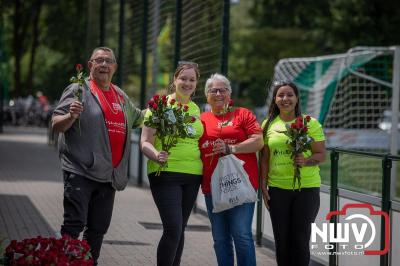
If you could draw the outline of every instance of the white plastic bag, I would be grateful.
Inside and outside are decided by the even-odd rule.
[[[239,160],[235,155],[231,154],[219,158],[217,165],[212,175],[211,182],[211,191],[213,206],[213,213],[217,213],[246,203],[257,201],[257,194],[249,181],[249,177],[243,167],[245,161]]]

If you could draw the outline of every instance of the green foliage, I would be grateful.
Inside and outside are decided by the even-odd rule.
[[[319,1],[309,0],[302,1],[290,0],[256,0],[252,1],[242,1],[237,5],[232,5],[231,41],[229,75],[234,82],[239,85],[239,105],[243,103],[259,106],[264,104],[275,64],[282,58],[314,56],[336,53],[342,53],[354,46],[387,46],[400,44],[400,36],[397,31],[400,26],[400,1],[392,0],[385,1],[371,0],[323,0]]]
[[[306,0],[302,1],[290,0],[247,0],[231,5],[231,18],[229,60],[229,76],[236,91],[234,95],[238,105],[259,106],[264,104],[274,67],[278,60],[287,57],[317,56],[332,53],[344,52],[351,47],[359,45],[384,46],[400,44],[400,36],[398,30],[400,23],[400,0],[380,0]],[[39,38],[34,68],[33,90],[41,90],[51,99],[58,99],[68,82],[68,78],[74,74],[73,66],[77,63],[85,64],[93,48],[99,44],[99,15],[100,1],[93,0],[27,1],[2,0],[0,8],[1,17],[0,32],[3,41],[0,48],[3,53],[1,65],[2,69],[2,82],[10,81],[10,91],[15,92],[15,82],[16,60],[21,62],[21,95],[26,94],[31,50],[33,33],[33,15],[38,3],[42,2],[42,10],[39,20]],[[182,43],[182,56],[186,60],[194,60],[199,63],[202,74],[199,87],[203,86],[204,80],[209,74],[219,70],[220,50],[220,26],[222,19],[221,2],[196,0],[191,2],[183,9],[182,39],[188,43]],[[141,54],[140,46],[143,12],[143,1],[131,0],[125,3],[125,36],[123,72],[124,88],[137,98],[139,89]],[[163,78],[158,81],[161,86],[170,78],[173,70],[175,15],[175,0],[162,1],[160,17],[160,31],[158,36],[159,72]],[[119,1],[107,1],[106,22],[106,44],[117,52],[119,27]],[[19,38],[15,39],[15,18],[19,18]],[[14,15],[16,2],[21,4],[18,15]],[[149,19],[149,30],[153,27]],[[20,56],[14,52],[21,51]],[[151,59],[147,65],[151,67]]]
[[[305,30],[294,28],[278,28],[264,27],[262,28],[245,28],[233,33],[231,45],[230,62],[230,71],[229,75],[233,81],[239,83],[239,98],[243,97],[252,99],[250,105],[260,106],[264,104],[275,64],[282,58],[290,57],[309,56],[314,55],[317,48],[315,43],[308,41],[311,33]],[[242,105],[243,101],[238,104]]]

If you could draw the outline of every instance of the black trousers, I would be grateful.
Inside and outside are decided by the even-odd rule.
[[[163,233],[157,248],[157,265],[162,266],[180,265],[181,258],[184,245],[184,231],[197,196],[202,176],[188,174],[168,172],[161,172],[160,177],[153,174],[149,175],[150,186],[152,194],[160,215],[163,226]]]
[[[64,211],[64,220],[61,229],[61,234],[65,234],[77,239],[83,230],[83,239],[87,240],[91,248],[91,253],[96,266],[101,249],[103,238],[109,227],[111,220],[114,202],[115,192],[110,183],[100,183],[70,172],[63,171],[64,179],[64,197],[63,201]]]
[[[269,203],[270,208],[269,210],[274,234],[276,253],[276,259],[279,266],[308,266],[310,261],[310,256],[309,243],[311,231],[311,223],[314,222],[319,210],[320,202],[319,188],[303,188],[300,190],[289,190],[271,187],[269,189],[270,200]]]

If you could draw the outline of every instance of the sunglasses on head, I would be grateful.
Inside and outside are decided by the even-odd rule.
[[[198,64],[194,62],[188,61],[178,61],[178,66],[183,65],[187,65],[196,66],[194,67],[198,68]]]
[[[285,85],[293,84],[293,81],[287,80],[276,80],[272,82],[273,87],[275,87]]]

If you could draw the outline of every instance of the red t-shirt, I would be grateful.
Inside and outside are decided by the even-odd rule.
[[[112,155],[112,161],[113,167],[117,166],[121,160],[123,155],[125,145],[126,131],[125,117],[121,106],[121,102],[124,96],[119,95],[112,84],[110,84],[110,88],[108,91],[104,91],[97,87],[97,85],[92,79],[90,82],[90,86],[93,93],[96,94],[99,101],[104,114],[105,122],[108,132]]]
[[[206,112],[201,114],[201,120],[204,126],[204,132],[199,141],[199,145],[201,153],[201,158],[203,162],[203,173],[202,190],[204,194],[209,194],[211,191],[210,187],[211,177],[221,154],[212,155],[212,150],[214,145],[214,141],[219,138],[223,139],[225,143],[234,145],[242,142],[247,139],[249,135],[260,133],[263,131],[262,130],[254,115],[250,110],[243,108],[236,108],[236,109],[223,115],[215,115],[211,112]],[[239,159],[245,162],[244,167],[245,171],[248,173],[251,183],[256,190],[258,187],[258,167],[256,153],[248,153],[244,154],[235,154]]]

